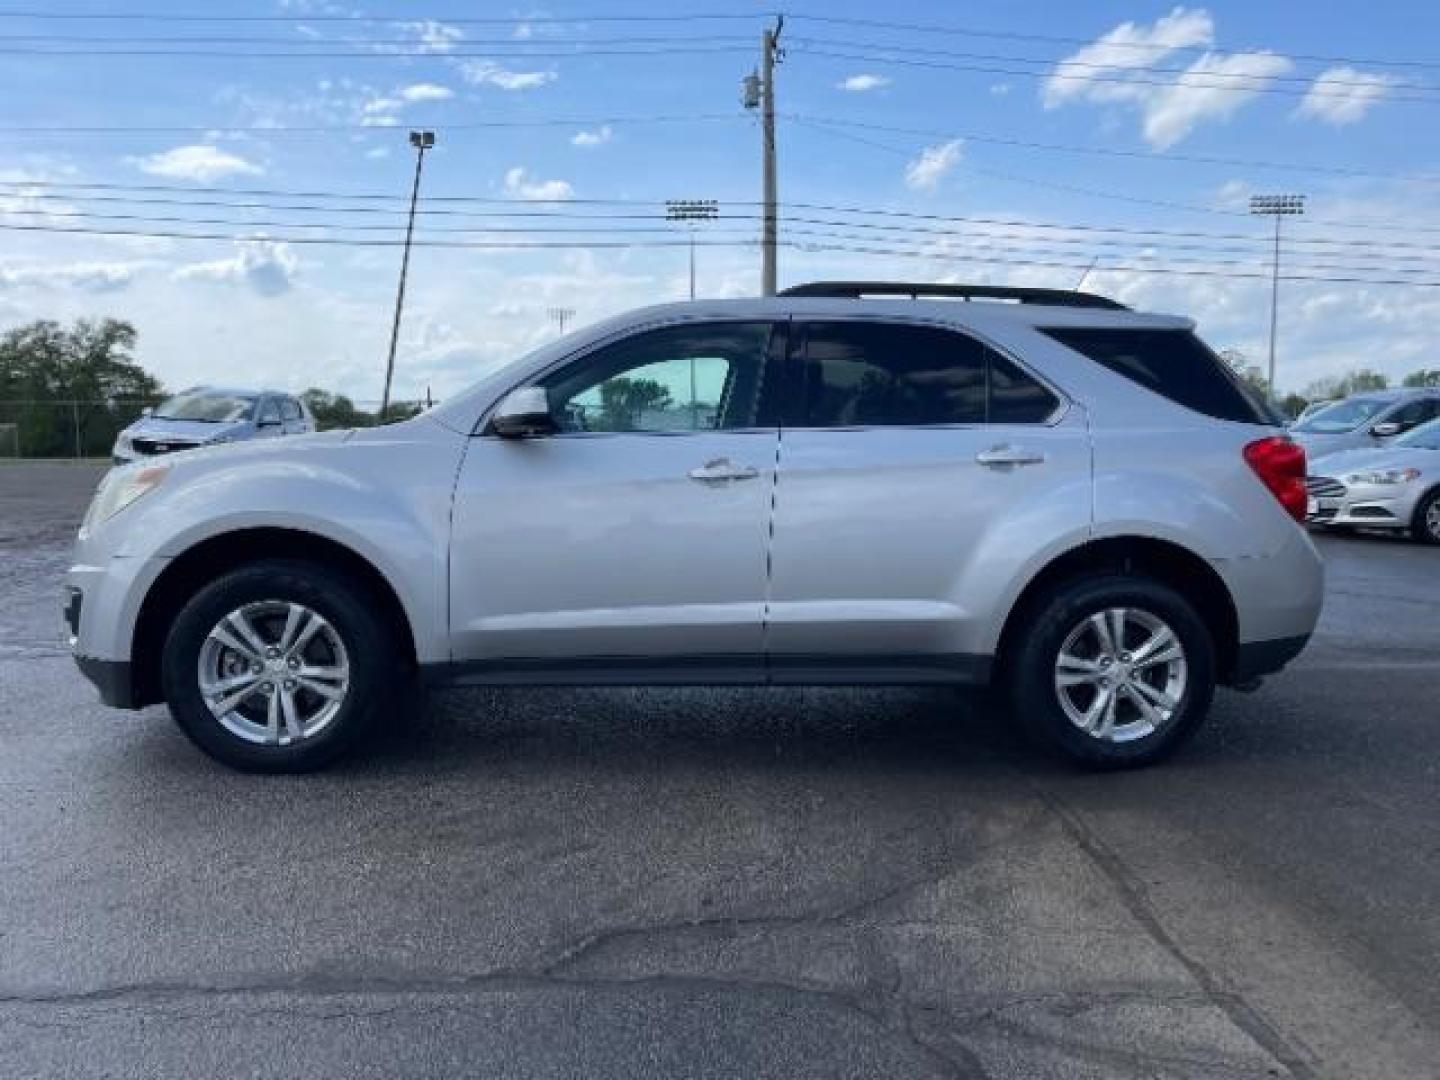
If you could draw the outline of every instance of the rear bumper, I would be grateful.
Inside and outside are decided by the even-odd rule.
[[[1308,633],[1303,635],[1241,644],[1237,648],[1234,666],[1226,681],[1232,684],[1243,684],[1280,670],[1301,653],[1311,637]]]
[[[133,710],[140,707],[136,700],[130,662],[97,659],[76,654],[74,659],[82,674],[97,688],[102,703],[110,707]]]

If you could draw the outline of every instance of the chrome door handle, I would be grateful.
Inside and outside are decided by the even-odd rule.
[[[1017,466],[1039,464],[1045,462],[1045,454],[1015,445],[1000,445],[976,454],[976,461],[982,465],[992,467]]]
[[[736,465],[727,458],[719,458],[707,462],[703,465],[690,470],[687,475],[690,479],[703,483],[711,484],[752,479],[758,477],[759,471],[753,467]]]

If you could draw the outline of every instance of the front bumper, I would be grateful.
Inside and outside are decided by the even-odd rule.
[[[1411,525],[1417,504],[1425,488],[1425,478],[1401,484],[1384,484],[1348,485],[1334,477],[1312,476],[1307,478],[1309,501],[1306,523],[1320,525],[1337,525],[1371,528],[1407,528]]]
[[[81,673],[97,688],[102,703],[109,707],[132,710],[141,707],[136,697],[131,671],[131,664],[127,661],[102,660],[76,654],[74,659]]]

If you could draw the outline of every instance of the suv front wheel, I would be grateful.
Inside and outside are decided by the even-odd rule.
[[[1014,652],[1007,667],[1009,697],[1016,716],[1033,739],[1082,763],[1103,768],[1146,765],[1170,753],[1196,730],[1209,708],[1215,684],[1215,649],[1209,630],[1192,605],[1176,591],[1152,579],[1117,574],[1074,580],[1059,587],[1031,608],[1013,638]]]
[[[208,754],[233,767],[262,772],[302,772],[323,766],[360,743],[388,710],[404,675],[394,637],[365,588],[348,576],[316,563],[277,559],[253,563],[225,574],[197,592],[177,615],[166,642],[162,663],[163,690],[171,712],[185,733]]]

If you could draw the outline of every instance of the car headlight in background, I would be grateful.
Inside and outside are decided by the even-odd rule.
[[[168,463],[142,466],[127,466],[112,470],[102,481],[82,522],[81,531],[82,536],[90,529],[114,516],[160,485],[170,472]]]
[[[1420,470],[1413,468],[1367,471],[1354,473],[1345,477],[1346,483],[1350,485],[1391,485],[1407,483],[1416,479],[1420,476]]]

